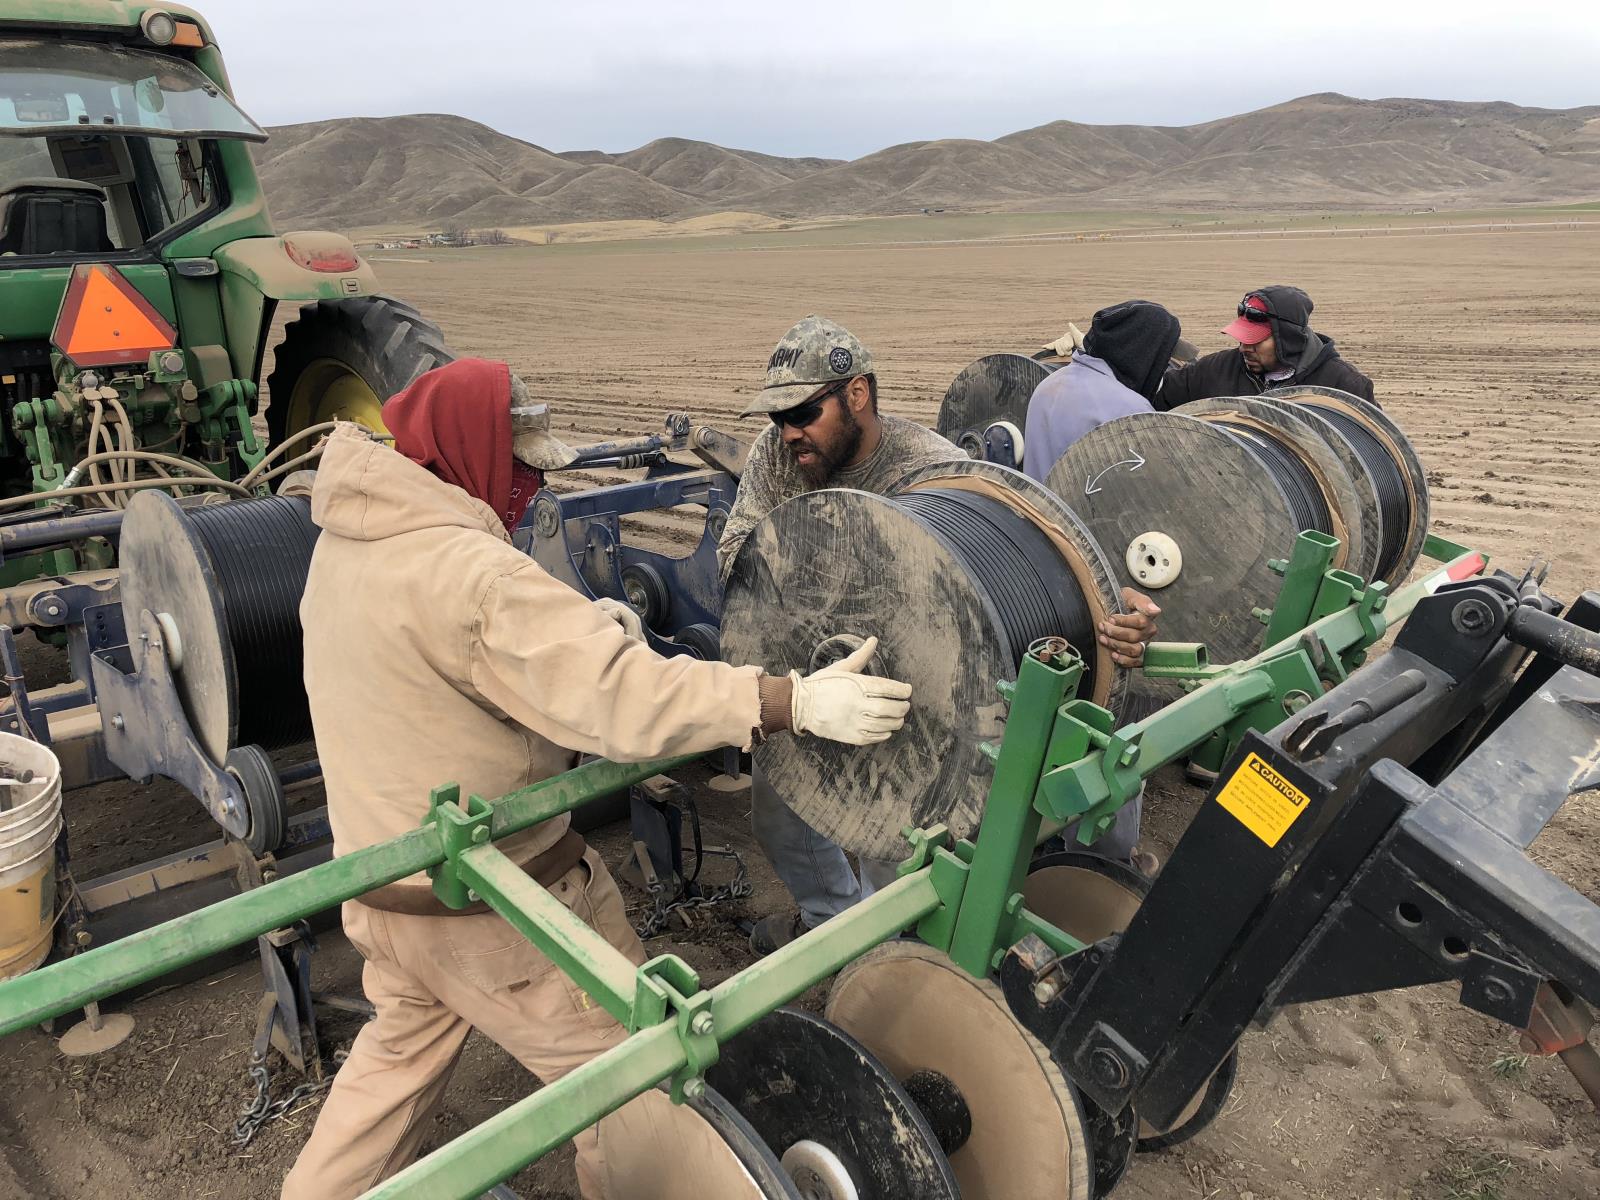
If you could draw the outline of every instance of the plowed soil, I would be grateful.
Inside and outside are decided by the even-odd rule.
[[[1033,349],[1107,303],[1138,296],[1168,304],[1204,352],[1223,346],[1218,330],[1245,289],[1274,281],[1299,283],[1317,300],[1314,323],[1376,381],[1380,399],[1411,437],[1430,472],[1436,531],[1477,544],[1514,570],[1538,554],[1554,560],[1548,587],[1565,598],[1600,581],[1600,521],[1590,471],[1599,418],[1600,240],[1583,232],[1214,243],[697,248],[693,242],[427,254],[376,263],[388,289],[433,314],[458,352],[504,358],[550,402],[575,443],[653,431],[671,410],[732,430],[779,334],[812,310],[841,320],[875,350],[885,409],[931,423],[948,380],[979,353]],[[1600,1194],[1600,1121],[1557,1061],[1518,1058],[1515,1034],[1456,1005],[1452,988],[1435,987],[1304,1006],[1244,1041],[1239,1087],[1220,1120],[1193,1143],[1139,1160],[1117,1194],[1132,1198],[1276,1200],[1415,1197],[1419,1200],[1577,1200]],[[257,968],[245,960],[231,971],[124,1005],[140,1022],[128,1044],[96,1059],[65,1060],[42,1032],[9,1038],[0,1070],[0,1196],[197,1198],[272,1195],[317,1114],[313,1100],[236,1152],[226,1136],[247,1097],[243,1068],[253,1021]],[[209,838],[196,802],[167,788],[120,785],[69,797],[75,845],[98,874]],[[749,905],[716,911],[650,949],[676,949],[713,981],[750,961],[734,919],[779,910],[787,901],[748,835],[746,798],[699,792],[711,839],[736,844],[749,862],[757,891]],[[531,1090],[533,1081],[492,1045],[474,1038],[448,1092],[432,1143],[441,1143]],[[1600,801],[1593,791],[1574,799],[1533,848],[1540,861],[1600,901]],[[1164,777],[1147,807],[1149,847],[1169,852],[1202,793]],[[320,938],[318,987],[355,990],[359,963],[340,935]],[[556,1154],[513,1181],[523,1196],[573,1197],[569,1158]],[[636,523],[634,534],[689,545],[700,532],[690,514],[665,514]],[[324,1030],[330,1049],[354,1036],[350,1017]],[[599,839],[615,863],[627,842],[621,830]]]

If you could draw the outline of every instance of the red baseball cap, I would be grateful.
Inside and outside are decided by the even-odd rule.
[[[1265,340],[1272,335],[1271,324],[1264,318],[1267,311],[1265,301],[1254,295],[1248,295],[1240,304],[1240,315],[1220,332],[1246,345],[1254,345]],[[1258,311],[1264,315],[1259,319],[1244,315],[1243,310],[1247,308]]]

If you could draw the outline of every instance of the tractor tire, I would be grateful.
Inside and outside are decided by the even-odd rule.
[[[275,355],[275,366],[267,380],[270,401],[266,418],[271,446],[279,445],[287,437],[313,425],[334,419],[354,420],[384,433],[380,407],[422,373],[455,360],[438,327],[405,302],[383,296],[319,301],[301,306],[299,318],[288,323]]]

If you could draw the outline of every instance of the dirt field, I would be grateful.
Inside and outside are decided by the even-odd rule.
[[[949,378],[980,352],[1032,348],[1103,305],[1134,295],[1167,303],[1206,352],[1245,288],[1279,280],[1301,284],[1317,299],[1315,325],[1376,380],[1380,398],[1410,434],[1430,470],[1437,531],[1474,541],[1512,569],[1541,553],[1556,560],[1549,586],[1562,596],[1600,582],[1600,518],[1587,469],[1599,422],[1600,238],[1580,232],[1319,241],[758,248],[682,243],[467,252],[377,263],[387,288],[436,316],[457,352],[504,357],[557,407],[558,419],[577,442],[645,432],[675,409],[731,428],[777,337],[796,317],[815,310],[842,320],[876,351],[885,408],[930,423]],[[1600,1123],[1558,1063],[1516,1059],[1514,1036],[1458,1006],[1446,988],[1305,1006],[1244,1043],[1240,1087],[1222,1119],[1192,1145],[1141,1160],[1117,1194],[1139,1200],[1275,1200],[1415,1197],[1419,1200],[1576,1200],[1600,1195]],[[270,1195],[311,1127],[313,1104],[270,1127],[241,1155],[225,1136],[241,1106],[257,969],[246,961],[230,973],[132,1004],[140,1028],[125,1047],[94,1060],[63,1060],[41,1033],[7,1042],[0,1092],[0,1197],[138,1196],[165,1199]],[[122,785],[69,799],[75,839],[99,872],[209,837],[193,800]],[[745,803],[700,792],[713,839],[739,845],[757,883],[755,901],[670,944],[714,980],[749,961],[732,918],[778,910],[785,900],[748,836]],[[494,1047],[474,1038],[449,1090],[434,1140],[440,1143],[529,1091],[533,1082]],[[1600,900],[1600,802],[1592,792],[1575,800],[1535,847],[1542,861]],[[1168,851],[1200,794],[1164,779],[1147,811],[1151,846]],[[573,1195],[568,1162],[556,1155],[514,1181],[522,1195],[547,1200]],[[340,936],[321,938],[319,987],[354,990],[358,960]],[[670,517],[649,522],[651,535],[688,539],[693,527]],[[331,1045],[354,1035],[350,1022],[329,1027]],[[615,862],[623,844],[620,830],[601,840]]]

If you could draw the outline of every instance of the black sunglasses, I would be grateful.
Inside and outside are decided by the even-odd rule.
[[[804,429],[817,420],[821,415],[825,401],[839,390],[849,380],[842,380],[801,404],[782,411],[769,414],[774,424],[781,427],[786,426],[798,429]]]
[[[1282,317],[1263,308],[1256,308],[1249,305],[1247,297],[1246,301],[1241,301],[1237,308],[1237,315],[1255,323],[1268,323],[1274,319],[1298,328],[1304,327],[1302,322]]]

